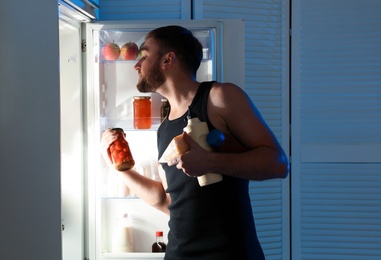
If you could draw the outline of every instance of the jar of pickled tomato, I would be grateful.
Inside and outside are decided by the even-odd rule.
[[[135,96],[134,99],[133,103],[134,113],[134,128],[137,129],[147,129],[151,128],[152,123],[151,120],[151,97],[147,96]]]
[[[111,155],[112,161],[116,170],[123,171],[125,171],[130,169],[135,166],[135,162],[132,156],[128,143],[125,138],[123,129],[119,128],[113,128],[110,130],[115,130],[118,135],[118,138],[110,145],[109,150]]]

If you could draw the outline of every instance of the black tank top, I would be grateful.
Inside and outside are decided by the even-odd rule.
[[[166,164],[162,164],[165,171],[168,185],[167,191],[171,196],[169,228],[167,251],[165,255],[165,260],[184,260],[188,259],[207,260],[241,260],[250,259],[260,260],[264,259],[263,252],[257,238],[248,189],[248,180],[226,176],[222,176],[224,181],[206,186],[200,187],[196,178],[189,177],[174,166],[170,167]],[[183,129],[187,124],[187,112],[182,116],[174,120],[165,119],[158,130],[158,153],[159,159],[174,136],[183,133]],[[190,106],[192,118],[198,116],[201,121],[207,122],[211,131],[214,127],[209,122],[206,109],[209,93],[213,82],[202,82]]]

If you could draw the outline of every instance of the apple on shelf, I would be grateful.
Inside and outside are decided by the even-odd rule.
[[[119,47],[116,43],[112,42],[113,43],[108,43],[103,47],[102,51],[102,55],[105,60],[111,61],[116,60],[119,58],[120,54],[121,51]]]
[[[120,56],[123,60],[136,60],[139,54],[139,49],[137,45],[133,42],[129,41],[131,42],[126,43],[121,47]]]

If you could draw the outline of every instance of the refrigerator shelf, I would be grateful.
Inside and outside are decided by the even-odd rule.
[[[134,260],[149,260],[160,259],[164,259],[164,257],[165,253],[155,253],[139,252],[133,253],[103,253],[103,259],[106,260],[119,260],[123,259]]]
[[[112,119],[108,119],[107,121],[102,128],[103,131],[107,129],[107,128],[118,127],[122,128],[125,131],[157,131],[161,123],[161,118],[159,117],[151,117],[152,125],[149,129],[135,129],[134,126],[134,119],[132,118]]]
[[[119,196],[121,197],[113,196],[102,196],[101,199],[104,200],[140,200],[140,198],[136,196],[124,196],[126,197]]]
[[[117,63],[133,63],[134,66],[139,60],[140,58],[140,56],[134,60],[124,60],[120,58],[115,60],[107,60],[103,59],[103,58],[102,56],[100,60],[98,61],[101,63],[112,63],[110,64]]]

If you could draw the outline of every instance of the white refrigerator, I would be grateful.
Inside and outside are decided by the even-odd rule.
[[[102,50],[106,43],[113,42],[121,46],[128,42],[134,42],[139,46],[143,43],[145,34],[156,27],[175,24],[183,26],[191,30],[203,45],[203,60],[197,75],[197,81],[215,80],[231,82],[244,87],[244,33],[242,20],[215,21],[205,20],[135,21],[93,22],[68,4],[60,3],[60,69],[61,91],[61,159],[63,260],[76,259],[163,259],[165,253],[151,253],[151,246],[155,239],[155,231],[164,231],[164,242],[168,233],[168,216],[144,203],[122,184],[120,180],[105,165],[100,155],[100,138],[103,131],[109,127],[121,127],[125,131],[135,162],[135,169],[149,178],[157,179],[157,163],[156,132],[161,122],[160,118],[161,96],[155,93],[150,94],[152,103],[151,107],[152,125],[150,129],[141,130],[133,128],[133,97],[143,95],[136,90],[138,76],[134,66],[138,60],[124,60],[120,58],[113,61],[105,60],[102,54]],[[120,252],[114,250],[115,230],[120,219],[126,213],[128,217],[130,226],[132,252]]]

